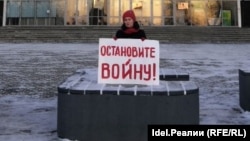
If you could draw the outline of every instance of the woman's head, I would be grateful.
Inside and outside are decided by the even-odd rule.
[[[123,22],[127,28],[132,28],[134,24],[134,23],[136,20],[135,14],[134,14],[133,10],[129,10],[125,12],[124,11],[123,18]]]

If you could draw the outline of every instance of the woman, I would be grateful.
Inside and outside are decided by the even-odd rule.
[[[117,38],[126,38],[137,39],[141,39],[143,41],[145,38],[146,40],[146,35],[144,31],[145,30],[140,29],[140,27],[137,21],[136,22],[136,18],[134,12],[131,10],[127,10],[129,11],[124,12],[123,17],[123,25],[122,23],[121,29],[120,29],[116,32],[116,36],[114,37],[115,41]]]

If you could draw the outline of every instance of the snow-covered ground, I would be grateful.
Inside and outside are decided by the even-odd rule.
[[[83,68],[97,68],[98,62],[98,44],[47,44],[43,43],[17,44],[2,43],[0,46],[0,123],[0,141],[49,141],[68,140],[66,139],[58,139],[57,134],[57,85],[77,70]],[[239,104],[239,86],[238,69],[250,70],[250,44],[161,44],[160,53],[160,68],[181,69],[187,71],[190,75],[190,79],[196,83],[199,87],[200,93],[200,124],[223,124],[246,125],[250,125],[250,112],[242,110]]]

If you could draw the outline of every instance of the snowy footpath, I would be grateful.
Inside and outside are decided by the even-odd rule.
[[[45,44],[41,43],[23,44],[14,44],[2,43],[0,46],[0,132],[0,141],[65,141],[68,139],[61,139],[57,137],[57,86],[64,80],[78,69],[87,68],[97,68],[98,62],[98,44]],[[200,114],[200,124],[217,124],[250,125],[250,112],[242,110],[239,104],[239,82],[238,69],[245,69],[250,70],[250,44],[162,44],[160,50],[160,64],[161,68],[183,70],[189,73],[191,82],[192,80],[199,86]]]

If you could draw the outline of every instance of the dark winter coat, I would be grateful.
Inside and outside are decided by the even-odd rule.
[[[123,26],[122,24],[120,31],[119,29],[116,33],[116,38],[124,38],[139,39],[146,39],[146,35],[144,30],[140,29],[140,27],[138,23],[139,22],[134,22],[134,26],[133,27],[139,31],[134,33],[128,34],[127,34],[124,32],[127,28],[124,23]]]

